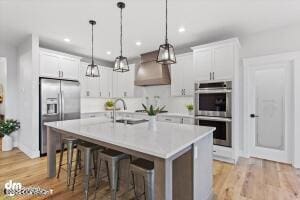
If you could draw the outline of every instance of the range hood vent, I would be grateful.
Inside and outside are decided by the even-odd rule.
[[[135,85],[140,86],[162,85],[167,85],[171,84],[170,74],[169,70],[168,65],[163,65],[156,62],[158,51],[155,51],[147,53],[141,55],[141,63],[137,70],[136,78],[135,81]]]

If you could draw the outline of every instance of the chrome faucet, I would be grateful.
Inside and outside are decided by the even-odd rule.
[[[127,107],[125,102],[124,99],[120,98],[116,98],[118,99],[115,99],[113,109],[113,117],[112,115],[113,119],[113,123],[115,126],[116,120],[116,105],[118,101],[120,101],[124,104],[123,105],[124,110],[127,110]]]

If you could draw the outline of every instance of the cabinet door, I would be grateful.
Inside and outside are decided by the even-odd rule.
[[[206,49],[204,50],[200,50],[194,51],[194,63],[195,77],[196,81],[209,80],[210,80],[210,72],[212,72],[212,50],[210,49]]]
[[[171,76],[171,96],[182,96],[183,94],[183,75],[182,73],[184,69],[183,68],[182,61],[183,63],[183,57],[178,56],[176,59],[177,63],[170,66]]]
[[[195,119],[193,118],[184,117],[183,120],[183,124],[185,124],[194,125],[195,123]]]
[[[184,96],[192,96],[194,93],[194,84],[196,80],[195,79],[195,74],[193,64],[193,55],[191,54],[189,54],[184,56],[181,62],[182,62],[181,67],[182,68],[181,70],[183,73],[183,82],[182,80],[183,85],[182,87],[184,91]]]
[[[118,88],[119,76],[119,72],[114,72],[113,70],[112,74],[113,80],[113,97],[120,97],[119,94]]]
[[[59,56],[51,53],[43,52],[41,50],[40,55],[40,76],[45,77],[59,78],[59,73],[60,67],[59,69],[60,58]]]
[[[88,64],[83,62],[81,62],[79,70],[79,77],[81,92],[81,97],[87,97],[89,96],[89,92],[87,86],[87,80],[85,75],[87,67]]]
[[[112,83],[113,85],[112,76],[112,69],[108,67],[103,67],[101,68],[100,77],[100,93],[101,97],[107,98],[111,98],[112,96]]]
[[[124,83],[126,86],[125,93],[125,97],[134,97],[134,88],[135,72],[135,66],[136,65],[133,64],[129,65],[130,71],[125,73],[125,83]]]
[[[213,48],[213,53],[214,63],[213,67],[214,77],[215,80],[228,79],[232,79],[233,75],[234,61],[234,45],[232,44],[228,44],[224,45]]]
[[[60,68],[62,72],[62,78],[67,79],[78,80],[79,60],[74,58],[62,56],[60,62]]]

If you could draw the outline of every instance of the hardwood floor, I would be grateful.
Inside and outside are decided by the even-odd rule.
[[[295,169],[289,165],[258,159],[253,158],[249,159],[241,159],[237,165],[233,165],[217,161],[214,161],[214,200],[292,200],[300,199],[300,170]],[[74,200],[78,199],[82,199],[82,185],[79,176],[74,192],[70,191],[66,186],[64,170],[59,180],[55,178],[51,179],[47,179],[46,157],[34,159],[30,159],[23,153],[17,149],[10,152],[0,152],[0,200],[4,200],[3,191],[4,185],[8,180],[12,180],[16,182],[20,182],[26,186],[37,186],[54,190],[53,196],[46,196],[17,198],[20,199],[61,199],[66,200],[70,199]],[[100,190],[97,193],[97,199],[110,199],[110,191],[107,183],[103,183]],[[125,199],[126,195],[124,191],[118,193],[119,199]],[[91,200],[94,196],[93,183],[91,189]]]

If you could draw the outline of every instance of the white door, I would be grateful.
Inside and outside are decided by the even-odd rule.
[[[48,77],[57,78],[59,77],[59,72],[60,68],[59,63],[60,65],[60,57],[54,54],[45,52],[40,52],[40,76],[44,77]]]
[[[232,44],[225,44],[227,45],[222,45],[214,48],[213,51],[213,56],[214,60],[213,69],[213,75],[212,75],[214,80],[219,80],[232,79],[233,73],[233,68],[235,60],[234,53],[234,45]]]
[[[60,63],[60,67],[62,72],[62,78],[67,79],[78,80],[79,61],[80,60],[76,60],[78,59],[62,56],[61,59]]]
[[[249,81],[249,91],[248,95],[249,99],[249,113],[248,113],[250,129],[250,156],[281,162],[290,163],[289,147],[290,134],[289,136],[291,126],[290,122],[291,110],[291,87],[290,74],[291,72],[289,63],[279,63],[277,64],[271,64],[252,67],[250,71],[248,79]]]

